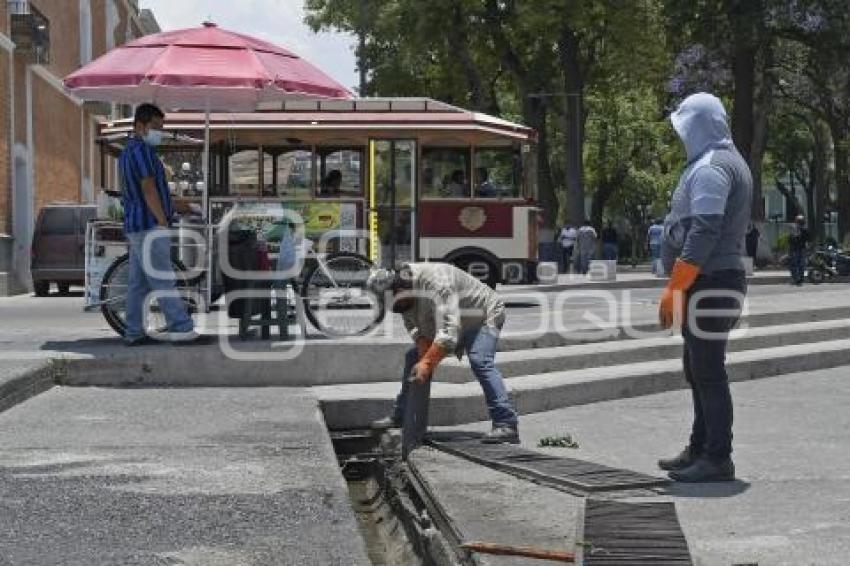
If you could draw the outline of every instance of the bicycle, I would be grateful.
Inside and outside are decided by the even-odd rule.
[[[385,311],[382,300],[367,290],[365,284],[373,265],[369,259],[358,253],[342,251],[327,254],[317,253],[309,245],[305,257],[303,275],[292,280],[294,292],[301,302],[307,319],[322,334],[332,337],[346,337],[366,334],[383,321]],[[126,293],[129,270],[129,254],[124,254],[116,259],[105,272],[100,287],[101,311],[109,326],[123,337],[126,330]],[[197,313],[199,309],[197,298],[202,296],[201,287],[207,273],[202,271],[191,276],[181,261],[174,259],[172,265],[176,279],[176,289],[186,303],[190,313]],[[154,319],[155,323],[149,325],[159,329],[165,327],[165,322],[153,299],[149,303],[148,320]],[[264,287],[273,293],[287,293],[286,289],[270,283]],[[213,293],[211,299],[214,303],[219,297]],[[277,294],[275,300],[283,298]]]

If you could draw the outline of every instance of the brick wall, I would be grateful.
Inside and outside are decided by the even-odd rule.
[[[81,154],[81,110],[68,98],[40,77],[34,74],[32,78],[33,100],[33,137],[35,210],[46,204],[59,201],[72,202],[79,202],[81,182],[80,170]]]
[[[106,39],[105,35],[106,31],[106,1],[111,2],[115,0],[91,0],[92,26],[92,55],[93,59],[97,58],[106,52]]]
[[[11,230],[12,200],[11,171],[11,155],[10,151],[11,129],[10,115],[11,105],[11,98],[9,70],[11,62],[9,52],[0,49],[0,132],[3,132],[0,136],[0,233],[10,234]],[[5,3],[1,3],[4,7],[5,12]]]
[[[50,41],[51,45],[50,62],[46,67],[57,76],[61,78],[72,72],[79,67],[80,55],[80,23],[79,4],[78,0],[30,0],[31,5],[35,6],[49,21]]]
[[[22,281],[28,280],[28,255],[25,251],[30,237],[32,221],[43,205],[56,201],[81,202],[84,179],[92,179],[96,190],[99,186],[99,152],[90,146],[93,128],[88,114],[65,95],[57,82],[80,66],[80,5],[78,0],[30,0],[31,4],[50,21],[50,62],[42,68],[30,68],[23,56],[10,57],[0,49],[0,131],[8,133],[6,137],[0,140],[0,233],[7,232],[14,234],[16,247],[15,272]],[[139,27],[123,0],[91,0],[91,49],[93,59],[103,55],[110,44],[119,45],[125,42],[128,31],[131,36],[140,35]],[[32,172],[32,188],[26,186],[27,175],[17,187],[11,187],[11,163],[15,145],[27,146],[27,154],[32,156],[32,163],[22,163],[22,169]],[[12,210],[12,190],[21,191],[21,204],[32,197],[34,210]],[[0,32],[8,34],[7,0],[0,0]],[[28,113],[27,80],[31,81],[31,113]],[[18,225],[11,225],[14,212],[22,215]],[[10,91],[9,65],[14,73],[13,87]],[[32,122],[31,138],[28,132],[28,120]],[[107,31],[108,13],[112,22]],[[14,109],[14,123],[9,119]]]

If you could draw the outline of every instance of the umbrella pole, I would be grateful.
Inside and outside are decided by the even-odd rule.
[[[205,300],[207,312],[211,307],[214,263],[213,262],[214,252],[213,229],[211,219],[210,201],[209,197],[211,188],[210,185],[209,163],[210,141],[210,107],[209,100],[207,100],[205,111],[204,144],[202,159],[202,164],[204,183],[204,190],[202,196],[203,220],[206,225],[207,237],[207,258],[206,281]]]

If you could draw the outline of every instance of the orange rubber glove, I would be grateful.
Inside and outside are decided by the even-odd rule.
[[[446,354],[442,348],[437,344],[432,343],[420,360],[414,367],[412,373],[412,381],[419,384],[423,384],[432,377],[433,373],[437,366]]]
[[[425,354],[431,346],[433,341],[427,337],[421,336],[416,338],[415,342],[418,352],[418,360],[421,360]]]
[[[671,328],[674,323],[681,327],[686,315],[686,292],[694,283],[700,272],[699,267],[678,258],[674,265],[669,282],[661,295],[659,307],[659,321],[662,328],[667,329]]]

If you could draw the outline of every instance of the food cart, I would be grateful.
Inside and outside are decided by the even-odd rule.
[[[338,288],[321,259],[328,254],[348,254],[349,263],[337,262],[361,274],[363,263],[390,266],[403,261],[447,261],[468,270],[490,284],[526,281],[536,265],[536,233],[534,132],[527,127],[425,98],[352,99],[347,89],[290,51],[258,39],[224,30],[207,21],[202,27],[159,33],[122,45],[65,78],[65,87],[82,99],[134,104],[152,102],[176,111],[167,115],[165,128],[171,135],[159,152],[166,166],[172,193],[197,205],[198,218],[184,220],[178,228],[176,267],[188,286],[197,286],[206,309],[222,291],[227,267],[226,240],[233,220],[253,229],[273,253],[281,224],[298,225],[305,236],[319,238],[316,254],[327,287]],[[106,192],[118,193],[116,158],[132,129],[131,119],[107,121],[100,126],[101,182]],[[97,281],[117,240],[106,245],[100,234],[112,234],[114,226],[93,229],[87,247],[91,253],[87,297],[105,309],[122,297],[104,297],[104,284]],[[120,262],[118,257],[104,272],[103,279]]]

